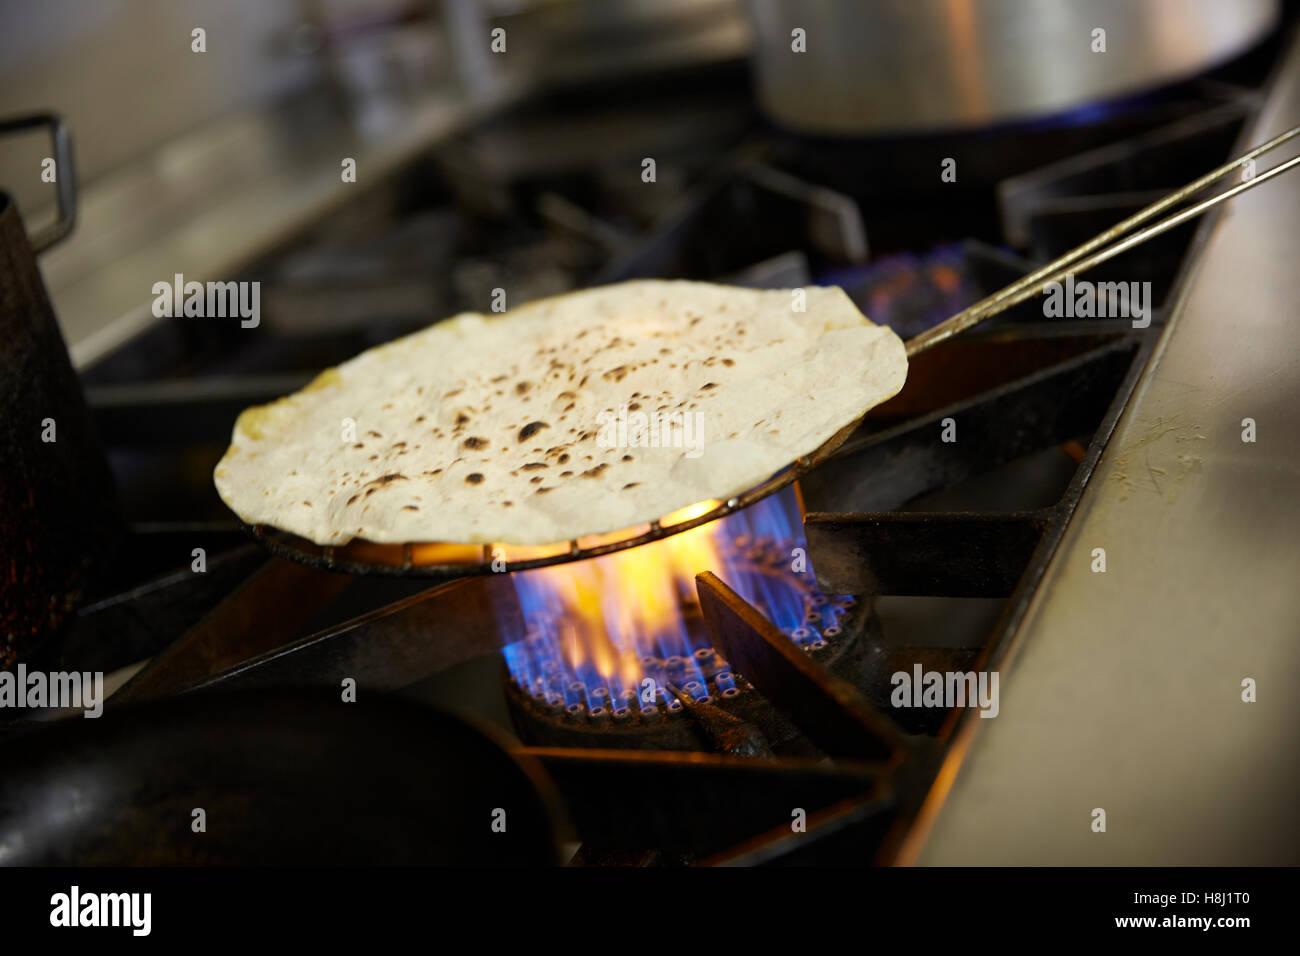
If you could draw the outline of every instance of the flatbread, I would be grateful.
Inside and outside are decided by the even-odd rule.
[[[499,315],[463,314],[356,356],[275,404],[246,409],[235,424],[231,445],[214,472],[220,497],[246,522],[282,528],[319,544],[342,544],[355,538],[382,543],[446,542],[542,545],[638,526],[703,500],[728,498],[760,483],[902,389],[908,365],[903,343],[890,329],[870,323],[839,288],[763,291],[694,282],[646,280],[595,288],[527,304]]]

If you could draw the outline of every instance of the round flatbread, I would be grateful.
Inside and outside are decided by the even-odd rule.
[[[531,303],[496,316],[466,313],[356,356],[285,399],[245,411],[235,424],[231,445],[214,472],[222,500],[246,522],[276,527],[322,544],[341,544],[356,538],[382,543],[444,542],[543,545],[635,527],[701,501],[728,498],[763,482],[902,389],[908,367],[903,343],[890,329],[870,323],[838,287],[763,291],[694,282],[645,280],[596,288]]]

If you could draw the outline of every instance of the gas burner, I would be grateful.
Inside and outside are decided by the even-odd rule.
[[[786,491],[727,517],[654,544],[573,565],[513,575],[523,637],[503,648],[508,677],[507,693],[515,726],[524,741],[544,745],[719,750],[720,727],[730,735],[744,722],[746,746],[768,751],[792,746],[798,734],[717,651],[699,605],[694,578],[701,571],[716,570],[728,584],[810,658],[838,672],[859,662],[857,638],[870,620],[870,606],[849,595],[825,596],[815,583],[794,492]]]

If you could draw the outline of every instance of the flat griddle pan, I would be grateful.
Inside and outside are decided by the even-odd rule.
[[[727,499],[702,502],[655,521],[619,532],[535,547],[440,543],[381,544],[358,539],[340,546],[321,546],[301,537],[267,525],[242,525],[271,553],[321,569],[351,573],[448,579],[470,575],[518,571],[590,558],[649,543],[717,519],[744,508],[788,486],[831,457],[858,426],[869,410],[864,408],[862,415],[815,449],[751,489]],[[1146,223],[1236,171],[1250,169],[1253,159],[1300,135],[1300,125],[1241,155],[1145,208],[1078,247],[906,342],[909,358],[1028,299],[1071,274],[1076,275],[1182,223],[1221,203],[1300,164],[1299,155],[1140,229]]]

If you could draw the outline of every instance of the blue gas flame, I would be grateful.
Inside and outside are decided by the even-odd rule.
[[[601,580],[600,571],[611,570],[615,555],[590,560],[596,567],[568,566],[511,575],[522,614],[513,634],[508,632],[504,655],[511,679],[538,703],[556,712],[629,720],[634,715],[681,709],[669,686],[699,701],[738,693],[729,665],[715,651],[701,619],[692,581],[696,571],[711,570],[801,647],[816,648],[834,639],[851,597],[827,597],[816,586],[795,494],[788,489],[697,530],[709,536],[721,567],[691,567],[670,586],[681,613],[668,614],[652,630],[609,595],[583,594],[582,580]],[[577,613],[577,608],[594,600],[600,603],[599,615]]]

